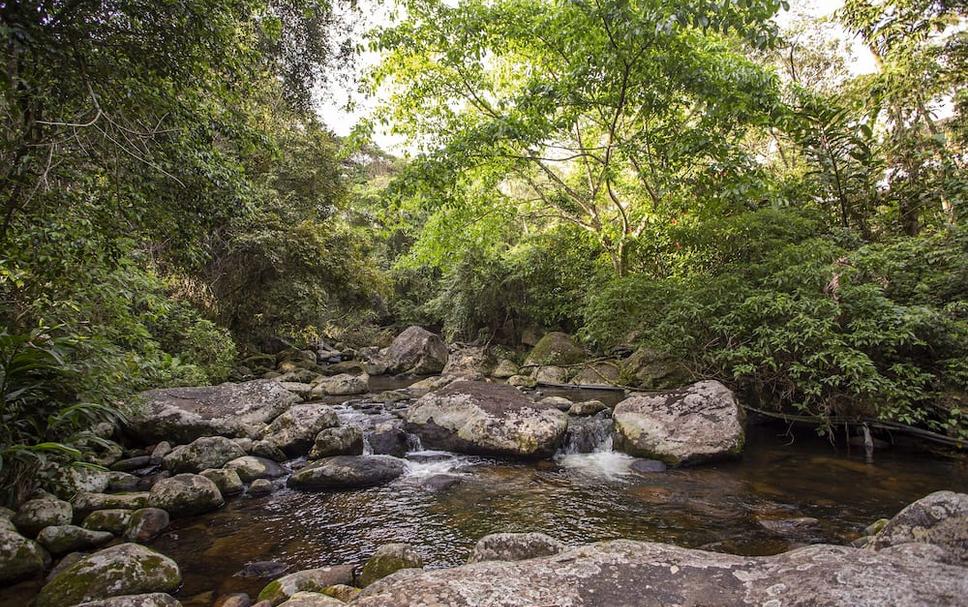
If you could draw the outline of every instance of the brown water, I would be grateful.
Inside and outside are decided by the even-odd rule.
[[[910,502],[938,489],[968,490],[968,468],[963,460],[950,460],[895,448],[876,451],[873,462],[866,462],[862,450],[837,450],[806,428],[784,436],[785,428],[751,427],[741,461],[642,475],[629,472],[630,457],[611,452],[567,455],[548,462],[520,463],[428,452],[414,454],[411,467],[404,477],[385,487],[341,492],[304,493],[281,487],[271,496],[234,498],[219,512],[174,522],[171,530],[150,545],[178,561],[185,579],[180,596],[186,605],[208,605],[219,594],[243,591],[255,594],[268,580],[234,576],[248,562],[274,560],[295,570],[330,564],[362,563],[380,544],[405,541],[417,547],[430,568],[463,563],[476,540],[485,534],[503,531],[542,531],[572,545],[621,537],[752,555],[774,554],[804,543],[847,543],[874,519],[891,516]],[[425,478],[440,472],[457,475],[460,483],[442,490],[428,488]],[[27,585],[21,585],[18,593],[0,591],[0,605],[22,605]],[[769,523],[798,517],[815,517],[817,524]],[[614,401],[616,395],[594,394]]]

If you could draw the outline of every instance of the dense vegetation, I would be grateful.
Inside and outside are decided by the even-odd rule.
[[[319,0],[36,0],[0,4],[3,51],[0,211],[0,404],[2,473],[16,478],[48,455],[76,457],[93,422],[122,414],[126,398],[145,387],[223,382],[247,353],[275,336],[306,343],[321,336],[362,346],[374,327],[417,322],[442,329],[450,339],[516,345],[525,334],[555,329],[577,333],[591,350],[646,346],[679,360],[694,377],[719,377],[766,407],[795,407],[814,415],[875,416],[965,437],[968,432],[968,235],[965,231],[968,42],[963,4],[941,0],[848,0],[835,21],[873,53],[877,72],[854,77],[830,23],[800,20],[779,32],[772,17],[787,6],[777,0],[718,2],[497,0],[490,2],[404,1],[405,16],[356,41],[346,39],[353,7]],[[328,75],[351,57],[354,41],[382,53],[366,84],[383,103],[347,140],[332,136],[313,111]],[[380,121],[408,139],[412,157],[396,160],[365,141]]]

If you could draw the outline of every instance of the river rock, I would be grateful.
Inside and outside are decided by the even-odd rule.
[[[122,509],[129,511],[147,507],[149,492],[130,492],[128,493],[81,493],[76,496],[73,503],[75,514],[80,517],[79,521],[89,513],[99,510]]]
[[[129,492],[138,490],[140,478],[132,474],[119,471],[113,471],[108,474],[110,475],[107,490],[109,492]]]
[[[453,383],[440,391],[423,396],[410,406],[404,415],[408,430],[419,435],[425,447],[472,453],[532,457],[550,456],[562,441],[568,426],[567,416],[556,408],[536,403],[518,391],[506,385],[461,380]]]
[[[741,453],[744,442],[744,415],[733,393],[717,380],[697,382],[683,389],[659,393],[634,395],[618,404],[613,411],[616,448],[632,455],[660,460],[671,465],[691,464],[737,456]]]
[[[533,388],[537,386],[537,381],[532,377],[525,375],[515,375],[507,379],[507,385],[520,388]]]
[[[247,593],[233,593],[232,594],[224,595],[218,598],[212,607],[251,607],[252,603],[251,599]]]
[[[401,420],[394,420],[380,422],[374,425],[365,435],[374,455],[391,455],[397,457],[403,457],[409,449],[408,437]]]
[[[491,377],[498,379],[506,379],[518,374],[519,366],[512,361],[506,359],[499,361],[499,362],[491,373]]]
[[[21,535],[9,526],[0,526],[0,584],[11,584],[22,579],[33,577],[41,575],[50,561],[50,557],[40,544]]]
[[[882,550],[889,547],[912,543],[923,543],[937,546],[944,549],[953,559],[968,567],[968,494],[945,491],[938,491],[916,501],[906,507],[886,523],[883,527],[871,540],[868,547],[874,550]]]
[[[210,480],[202,476],[194,474],[179,474],[167,479],[163,479],[153,486],[149,495],[148,502],[149,507],[164,509],[174,518],[199,514],[218,509],[224,505],[224,500],[217,486]]]
[[[298,592],[314,592],[321,593],[327,587],[338,584],[352,585],[354,575],[352,565],[340,565],[299,571],[277,579],[265,586],[258,596],[257,601],[268,601],[274,606],[278,605],[289,599]]]
[[[429,570],[393,576],[366,588],[353,603],[354,607],[409,607],[413,605],[446,605],[450,607],[510,607],[559,606],[606,607],[660,605],[705,605],[721,607],[849,605],[853,607],[925,607],[937,605],[963,605],[968,588],[968,578],[963,569],[905,555],[883,554],[849,547],[814,545],[773,556],[749,557],[695,550],[657,543],[616,540],[571,549],[552,556],[513,562],[497,561],[480,562],[451,569]]]
[[[630,464],[630,470],[636,473],[645,475],[667,471],[667,465],[661,461],[642,458],[638,458]]]
[[[46,527],[38,534],[37,541],[54,556],[59,556],[72,552],[89,550],[106,544],[114,539],[114,535],[106,531],[96,531],[72,525],[55,525]]]
[[[142,455],[118,460],[110,466],[111,470],[123,472],[131,472],[157,465],[159,463],[149,455]]]
[[[620,383],[620,367],[618,363],[613,361],[599,361],[601,362],[592,363],[580,369],[571,379],[571,383],[578,385],[615,385]]]
[[[164,467],[174,473],[190,472],[196,473],[202,470],[221,467],[229,461],[246,455],[242,448],[228,438],[220,436],[211,436],[198,438],[190,444],[177,447],[163,458]]]
[[[339,426],[337,427],[324,429],[317,434],[314,445],[308,456],[312,459],[341,455],[361,455],[363,451],[363,431],[357,426]]]
[[[255,456],[244,456],[231,461],[225,464],[225,468],[235,470],[243,482],[250,482],[256,479],[263,478],[276,478],[284,476],[287,474],[286,470],[276,462],[269,459]]]
[[[280,604],[280,607],[343,607],[343,602],[322,593],[310,592],[297,592],[284,602]]]
[[[381,546],[365,563],[359,578],[360,585],[365,587],[401,569],[422,569],[424,565],[423,559],[418,552],[406,543],[393,543]]]
[[[261,496],[271,494],[273,491],[273,485],[268,479],[255,479],[250,485],[248,493],[252,496]]]
[[[182,607],[181,603],[173,597],[164,593],[150,593],[146,594],[127,595],[81,603],[75,607]]]
[[[483,380],[487,370],[488,357],[484,346],[454,346],[449,354],[447,363],[442,371],[442,375],[473,380]]]
[[[122,509],[107,509],[92,512],[84,519],[82,525],[87,529],[95,531],[105,531],[118,536],[122,535],[132,514],[132,510]]]
[[[216,386],[159,389],[141,393],[140,400],[143,404],[129,420],[130,430],[145,442],[168,440],[187,443],[204,436],[248,436],[250,425],[260,426],[268,423],[298,401],[297,397],[273,380],[256,380],[242,383],[227,383]]]
[[[313,387],[312,396],[317,397],[324,395],[347,395],[362,394],[368,392],[368,375],[359,375],[343,373],[328,377],[323,379]]]
[[[169,527],[170,517],[167,511],[160,508],[150,507],[137,510],[132,513],[124,532],[124,536],[129,542],[146,543],[157,537]]]
[[[42,488],[63,500],[72,501],[77,494],[83,492],[103,492],[108,490],[111,473],[107,471],[75,466],[65,465],[50,462],[41,469],[39,481]]]
[[[388,373],[411,373],[417,375],[428,375],[440,373],[445,367],[449,359],[449,353],[446,345],[440,337],[418,326],[411,326],[395,338],[382,358]]]
[[[568,371],[564,368],[556,366],[541,366],[534,369],[532,376],[537,384],[563,384],[567,382],[568,378]]]
[[[285,413],[276,418],[265,430],[261,443],[281,451],[291,458],[306,454],[310,449],[316,436],[324,429],[337,426],[339,422],[336,414],[331,406],[320,404],[295,405]]]
[[[579,416],[591,416],[603,411],[608,410],[608,406],[598,400],[589,400],[575,403],[569,407],[568,412],[570,415]]]
[[[332,597],[342,602],[347,603],[351,601],[360,593],[360,589],[355,587],[344,584],[336,584],[323,589],[322,593]]]
[[[644,389],[674,388],[689,382],[689,375],[685,367],[674,359],[648,347],[644,347],[637,350],[621,363],[623,377],[628,377],[633,384]]]
[[[228,496],[241,494],[244,490],[244,484],[236,470],[221,468],[202,470],[199,474],[212,481],[216,485],[223,496]]]
[[[559,332],[552,332],[543,336],[534,346],[525,361],[525,365],[566,365],[578,363],[585,359],[585,352],[575,341],[572,337],[567,334]]]
[[[336,456],[310,462],[304,467],[293,474],[287,481],[288,486],[300,489],[342,489],[374,486],[387,483],[402,475],[405,470],[405,463],[401,460],[393,457],[380,455],[370,456]]]
[[[562,551],[565,547],[559,541],[547,535],[540,533],[497,533],[482,537],[476,544],[468,559],[468,563],[487,561],[517,561],[554,555]]]
[[[50,497],[29,500],[23,504],[11,520],[18,530],[27,537],[36,537],[41,530],[48,526],[69,524],[72,520],[72,507],[69,502]]]
[[[149,593],[169,593],[175,591],[181,583],[181,574],[175,562],[163,555],[137,544],[126,543],[103,549],[81,559],[52,578],[43,588],[35,600],[35,607],[70,607],[86,601],[98,600],[127,595]]]

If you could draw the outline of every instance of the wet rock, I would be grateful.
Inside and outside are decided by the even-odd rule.
[[[159,481],[166,478],[170,478],[173,474],[167,470],[160,470],[162,471],[139,478],[136,486],[136,490],[141,491],[148,491]]]
[[[153,461],[152,456],[145,455],[139,456],[122,459],[115,462],[109,468],[114,471],[129,472],[147,468],[153,465],[157,465],[157,461]]]
[[[333,408],[327,405],[315,404],[295,405],[285,413],[279,416],[266,428],[261,442],[284,453],[291,458],[306,454],[310,449],[316,436],[324,429],[335,427],[340,423]]]
[[[190,472],[196,473],[206,469],[219,468],[231,460],[246,456],[245,452],[236,444],[228,438],[220,436],[212,436],[199,438],[189,444],[177,447],[163,458],[164,467],[174,473]]]
[[[518,366],[512,361],[505,359],[500,361],[491,373],[491,376],[498,379],[507,379],[518,374]]]
[[[217,486],[207,478],[194,474],[180,474],[160,481],[151,489],[147,505],[154,508],[159,508],[166,511],[175,518],[199,514],[221,508],[224,504],[224,500]]]
[[[173,447],[168,441],[162,441],[155,445],[151,452],[150,456],[153,461],[159,462],[172,451]]]
[[[297,592],[279,606],[281,607],[341,607],[345,604],[343,602],[321,593],[311,592]]]
[[[691,464],[737,456],[741,453],[744,442],[744,415],[733,393],[718,381],[703,381],[679,390],[650,394],[635,395],[619,403],[613,411],[616,434],[616,447],[632,455],[657,459],[671,465]]]
[[[747,557],[688,549],[664,544],[618,540],[579,547],[551,556],[514,562],[494,561],[392,577],[365,589],[352,605],[356,607],[408,607],[414,605],[446,605],[450,607],[519,607],[579,605],[586,607],[614,607],[622,605],[713,605],[720,607],[799,605],[849,605],[853,607],[920,607],[963,604],[968,583],[963,569],[904,555],[887,555],[848,547],[816,545],[769,557]]]
[[[114,534],[104,531],[95,531],[72,525],[56,525],[46,527],[38,534],[37,541],[49,552],[55,556],[63,555],[71,552],[88,550],[99,547],[113,540]]]
[[[83,552],[73,552],[64,555],[48,573],[44,581],[48,582],[72,565],[89,555]]]
[[[408,437],[400,420],[376,423],[372,429],[366,432],[366,438],[374,455],[391,455],[397,457],[403,457],[409,449]]]
[[[938,491],[916,501],[906,507],[886,523],[881,531],[872,538],[869,547],[874,550],[882,550],[888,547],[911,543],[922,543],[938,546],[946,551],[963,565],[968,566],[968,494],[945,491]]]
[[[288,486],[299,489],[339,489],[368,487],[387,483],[402,475],[405,470],[404,461],[393,457],[381,455],[371,456],[336,456],[311,462],[291,476],[287,482]]]
[[[404,415],[408,430],[419,435],[426,447],[462,452],[529,457],[550,456],[562,442],[568,425],[567,416],[553,407],[536,403],[516,390],[506,385],[461,380],[453,383],[440,391],[426,395],[411,405]]]
[[[382,358],[388,373],[411,373],[417,375],[427,375],[440,373],[446,365],[449,359],[448,349],[440,337],[418,326],[411,326],[395,338]]]
[[[602,402],[597,400],[590,400],[574,403],[568,410],[569,415],[580,416],[591,416],[610,408]]]
[[[182,607],[181,603],[170,595],[163,593],[149,593],[147,594],[127,595],[86,602],[75,607]]]
[[[123,534],[133,511],[125,509],[108,509],[95,511],[89,514],[83,521],[82,525],[87,529],[95,531],[104,531],[119,536]]]
[[[461,483],[461,477],[449,474],[434,474],[422,480],[420,484],[425,488],[431,491],[443,491]]]
[[[819,520],[815,518],[811,517],[777,518],[769,518],[757,517],[757,521],[761,526],[770,531],[778,534],[788,536],[801,534],[814,528],[819,524]]]
[[[308,457],[315,459],[339,455],[361,455],[363,451],[363,431],[357,426],[339,426],[337,427],[324,429],[317,434],[314,445]]]
[[[326,378],[321,381],[313,387],[313,396],[318,397],[324,395],[347,395],[362,394],[368,392],[368,375],[362,375],[360,376],[344,373]]]
[[[289,599],[298,592],[315,592],[320,593],[327,587],[339,584],[351,585],[353,581],[353,567],[349,565],[340,565],[300,571],[285,576],[274,581],[265,586],[258,596],[259,601],[269,601],[271,605],[276,606]]]
[[[273,485],[268,479],[257,479],[251,482],[248,492],[250,496],[259,496],[268,495],[273,492]]]
[[[534,346],[525,361],[525,365],[566,365],[578,363],[585,359],[585,352],[575,341],[571,336],[560,332],[552,332],[543,336]]]
[[[324,588],[321,593],[348,604],[353,599],[360,594],[360,589],[355,587],[344,584],[337,584]]]
[[[62,571],[45,585],[35,600],[35,607],[70,607],[84,602],[134,594],[155,593],[169,593],[175,591],[181,583],[181,575],[175,562],[165,556],[137,544],[126,543],[104,549],[83,558]]]
[[[0,584],[11,584],[20,580],[41,575],[50,561],[50,557],[40,544],[19,534],[9,526],[0,526]]]
[[[649,474],[663,472],[667,470],[666,464],[658,460],[644,459],[640,458],[635,460],[630,466],[630,469],[634,472],[641,474]]]
[[[473,563],[485,561],[517,561],[554,555],[562,551],[565,547],[559,541],[547,535],[540,533],[498,533],[482,537],[476,544],[468,559],[468,563]]]
[[[134,475],[125,472],[117,471],[113,471],[108,474],[110,474],[107,492],[129,492],[138,490],[140,478]]]
[[[231,461],[225,464],[225,468],[235,470],[243,482],[250,482],[256,479],[263,478],[276,478],[284,476],[287,474],[286,470],[276,462],[269,459],[253,456],[244,456]]]
[[[423,559],[417,551],[406,543],[393,543],[381,546],[365,563],[359,578],[360,586],[365,587],[401,569],[420,569],[424,567]]]
[[[507,385],[522,388],[533,388],[537,386],[537,381],[532,377],[524,375],[515,375],[507,379]]]
[[[584,386],[595,385],[615,385],[620,383],[620,365],[614,361],[599,361],[601,362],[592,363],[580,369],[571,379],[571,383]]]
[[[234,593],[219,597],[214,604],[213,607],[251,607],[252,603],[251,599],[247,593]]]
[[[216,485],[223,496],[228,496],[241,494],[244,490],[244,484],[236,470],[220,468],[202,470],[199,474],[204,477],[209,479]]]
[[[157,537],[167,529],[170,523],[170,517],[167,511],[159,508],[151,507],[137,510],[132,513],[124,532],[124,536],[129,542],[146,543]]]
[[[246,426],[267,423],[287,410],[299,399],[274,380],[257,380],[242,383],[227,383],[216,386],[159,389],[145,392],[139,396],[144,405],[129,419],[131,431],[144,441],[172,440],[186,444],[204,436],[247,436]]]
[[[65,501],[54,498],[41,498],[39,499],[31,499],[23,504],[11,520],[18,530],[27,537],[36,537],[41,530],[48,526],[70,524],[73,514],[71,504]]]
[[[251,454],[255,456],[279,462],[285,462],[289,457],[279,448],[265,441],[259,441],[254,443]]]
[[[248,563],[234,576],[246,578],[274,578],[280,576],[291,568],[288,564],[275,561],[257,561]]]
[[[115,509],[135,510],[148,506],[148,492],[131,492],[129,493],[115,493],[111,494],[101,493],[81,493],[74,500],[73,504],[76,516],[84,517],[93,511]]]
[[[541,366],[534,369],[532,376],[537,384],[563,384],[567,383],[568,377],[568,371],[564,368],[556,366]]]

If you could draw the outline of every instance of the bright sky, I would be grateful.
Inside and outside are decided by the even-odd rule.
[[[347,135],[360,118],[370,112],[375,105],[375,101],[365,98],[358,90],[359,79],[364,71],[376,64],[379,58],[377,54],[366,51],[357,62],[357,71],[348,82],[332,86],[329,92],[329,99],[319,105],[319,115],[331,130],[339,135]],[[843,0],[791,0],[791,11],[787,12],[782,11],[776,18],[781,27],[788,24],[794,16],[800,13],[818,18],[829,16],[843,5]],[[384,6],[378,9],[371,4],[372,11],[368,13],[366,6],[369,2],[362,1],[364,16],[357,28],[357,38],[362,39],[364,32],[373,27],[388,24],[390,9]],[[872,55],[860,42],[855,40],[853,47],[854,61],[850,63],[851,71],[857,74],[874,72],[874,61]],[[403,153],[406,149],[402,139],[377,130],[373,137],[379,146],[393,153]],[[353,105],[352,109],[347,107],[348,103]]]

